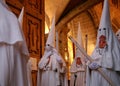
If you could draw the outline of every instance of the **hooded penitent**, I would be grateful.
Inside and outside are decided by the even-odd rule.
[[[0,66],[1,70],[0,75],[0,85],[3,86],[28,86],[27,75],[26,64],[28,60],[28,53],[25,53],[21,51],[24,50],[20,47],[23,46],[24,41],[25,41],[23,37],[23,34],[21,32],[22,29],[21,28],[18,20],[16,16],[12,13],[7,5],[4,0],[0,0],[0,55],[1,59]]]
[[[49,34],[47,40],[44,54],[39,62],[38,67],[39,65],[38,75],[38,79],[37,86],[55,86],[60,85],[60,72],[61,68],[58,67],[60,67],[59,64],[60,61],[61,63],[62,61],[63,65],[62,69],[64,69],[63,67],[66,67],[66,65],[64,61],[55,48],[54,44],[55,40],[55,17],[54,15],[52,22],[52,23]],[[63,79],[64,83],[61,84],[64,84],[64,86],[67,86],[66,78],[62,77],[65,79]],[[57,60],[59,60],[59,62],[58,62]],[[52,80],[52,81],[49,80],[53,79]],[[58,71],[55,71],[56,70]],[[63,74],[64,76],[64,73]]]
[[[93,53],[94,55],[95,51],[97,51],[99,48],[99,39],[101,35],[107,38],[106,39],[107,44],[105,48],[104,49],[104,56],[103,56],[101,65],[106,68],[111,68],[117,71],[120,71],[120,65],[119,67],[120,63],[120,53],[119,55],[120,51],[120,48],[119,43],[115,35],[112,30],[112,27],[110,19],[110,14],[109,9],[108,0],[104,0],[104,7],[103,9],[101,18],[99,28],[98,30],[97,41],[95,49]]]
[[[115,85],[111,85],[101,74],[101,73],[97,71],[97,70],[90,67],[90,66],[92,63],[87,67],[86,80],[86,86],[119,86],[120,84],[119,80],[120,76],[118,71],[120,71],[120,49],[119,42],[117,38],[112,30],[112,24],[111,26],[110,16],[108,0],[104,0],[104,4],[101,18],[99,27],[97,35],[97,40],[95,48],[91,56],[94,61],[94,63],[95,63],[100,66],[100,67],[105,75],[107,75],[108,79],[112,81],[113,82],[111,83]],[[95,65],[94,66],[95,68]]]
[[[84,56],[77,47],[76,50],[74,61],[73,61],[70,69],[71,75],[71,80],[70,78],[71,82],[70,80],[70,86],[75,86],[73,85],[77,86],[81,86],[79,85],[84,86],[84,80],[85,74],[84,70],[85,72],[84,65]],[[77,41],[82,48],[83,48],[82,36],[81,32],[80,23],[78,25],[78,32],[77,37]],[[79,58],[81,58],[78,60],[81,60],[81,63],[79,64],[77,64],[78,57]],[[76,82],[75,79],[75,74],[76,76]]]
[[[75,58],[71,66],[71,70],[77,67],[75,67],[76,65],[76,59],[79,58],[81,59],[82,64],[84,64],[84,56],[77,47],[76,49]],[[83,48],[82,36],[81,32],[80,23],[78,23],[78,28],[77,41],[82,48]]]
[[[40,61],[39,60],[38,67],[40,68],[38,69],[38,76],[37,76],[37,86],[43,85],[43,83],[41,81],[42,80],[42,76],[43,76],[41,69],[45,69],[46,62],[48,61],[48,52],[51,52],[51,50],[49,51],[45,50],[43,55]],[[52,22],[51,28],[46,42],[46,46],[50,45],[51,46],[54,47],[54,29],[55,29],[55,17],[53,17],[53,21]],[[49,65],[51,62],[49,62]],[[40,69],[40,70],[39,69]],[[47,83],[48,83],[48,82]]]

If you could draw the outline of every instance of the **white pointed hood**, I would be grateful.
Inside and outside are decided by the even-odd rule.
[[[92,55],[94,55],[99,49],[99,45],[98,47],[99,43],[99,38],[102,34],[103,35],[106,37],[107,46],[103,49],[105,50],[104,54],[102,58],[102,62],[101,66],[107,68],[111,68],[115,70],[120,71],[120,65],[119,67],[120,63],[120,48],[119,43],[115,35],[112,30],[112,24],[111,26],[110,16],[109,7],[108,0],[104,0],[104,4],[102,14],[100,23],[97,36],[97,41],[96,45],[95,50],[94,50]]]
[[[23,26],[23,22],[24,14],[24,7],[23,7],[18,18],[18,19],[20,26],[21,29],[20,29],[23,39],[22,46],[21,50],[22,48],[22,53],[23,53],[28,56],[29,56],[29,53],[26,42],[23,31],[22,32],[23,28],[22,30]]]
[[[81,32],[80,23],[78,23],[78,30],[77,37],[77,41],[82,48],[83,48],[82,33]],[[77,57],[81,57],[82,59],[83,55],[77,47],[76,50],[75,59]]]
[[[23,26],[23,21],[24,11],[24,7],[23,7],[18,18],[18,20],[20,24],[20,26]]]
[[[101,36],[101,35],[105,35],[107,38],[109,36],[107,31],[109,31],[109,29],[107,28],[112,28],[111,23],[110,16],[109,7],[108,0],[104,0],[104,4],[102,13],[99,27],[98,32],[98,37]],[[106,28],[108,30],[103,30]],[[110,30],[111,30],[112,29],[110,29]],[[98,39],[99,39],[100,38],[98,38]]]
[[[52,22],[52,23],[48,37],[46,42],[46,46],[48,44],[52,46],[53,47],[55,47],[55,17],[54,15]]]
[[[83,45],[82,34],[80,25],[80,21],[78,24],[78,30],[77,37],[77,41],[82,48],[84,49]],[[82,52],[79,52],[81,51],[77,48],[76,47],[75,59],[78,57],[80,57],[81,61],[84,66],[85,62],[84,60],[85,60],[84,54],[83,56]]]

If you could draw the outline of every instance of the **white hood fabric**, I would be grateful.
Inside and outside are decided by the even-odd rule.
[[[19,22],[22,29],[23,23],[24,11],[24,7],[23,7],[19,16],[18,19]]]
[[[120,48],[119,43],[114,33],[113,33],[111,24],[110,19],[110,14],[109,9],[108,0],[105,0],[104,2],[104,6],[100,22],[99,28],[98,30],[97,41],[95,49],[93,52],[93,56],[98,49],[99,49],[98,47],[99,41],[99,37],[102,35],[106,36],[107,45],[105,49],[104,56],[102,59],[102,63],[101,66],[106,68],[110,68],[117,71],[120,71],[120,65],[119,67],[120,63]]]
[[[52,23],[48,37],[46,42],[46,46],[48,44],[52,46],[53,47],[55,47],[55,17],[54,15],[52,22]]]
[[[19,23],[15,15],[10,11],[1,3],[0,4],[0,29],[1,27],[0,32],[0,42],[10,44],[14,44],[18,42],[22,42],[23,40],[23,38],[21,34]],[[16,29],[17,28],[19,29]]]
[[[78,32],[77,37],[77,41],[82,48],[83,48],[82,33],[81,34],[80,22],[78,25]],[[82,59],[83,55],[80,51],[80,50],[76,48],[76,50],[75,59],[77,57],[81,57]]]
[[[78,23],[78,28],[77,41],[82,48],[84,49],[83,45],[82,34],[81,30],[80,23]],[[75,59],[78,57],[80,57],[82,64],[85,64],[85,58],[83,54],[81,53],[83,52],[79,52],[81,51],[77,48],[76,47]]]
[[[19,16],[18,19],[20,27],[20,29],[22,36],[23,41],[21,43],[22,47],[21,45],[22,49],[21,47],[22,51],[22,53],[28,56],[29,56],[29,52],[27,46],[26,40],[25,39],[24,34],[22,30],[23,30],[23,24],[24,12],[24,7],[23,7]]]

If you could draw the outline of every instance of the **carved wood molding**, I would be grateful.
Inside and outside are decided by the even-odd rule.
[[[20,9],[25,5],[19,2],[21,1],[17,0],[16,1],[14,0],[6,0],[6,2],[8,5],[17,9]]]
[[[28,12],[32,13],[43,14],[44,13],[44,9],[43,11],[44,7],[43,0],[27,0],[27,4],[26,2]]]
[[[27,40],[29,51],[32,55],[39,56],[40,56],[41,52],[42,54],[40,47],[40,46],[42,42],[41,43],[42,39],[41,31],[42,29],[41,20],[36,19],[33,17],[29,15],[28,14],[26,20],[27,18],[27,32],[26,30],[27,35],[26,35],[28,39]]]

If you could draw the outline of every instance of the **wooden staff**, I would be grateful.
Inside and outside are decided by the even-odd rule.
[[[85,49],[87,53],[87,45],[88,39],[88,35],[86,33],[85,38]]]
[[[82,54],[83,52],[84,56],[86,56],[87,59],[91,62],[95,61],[84,51],[84,49],[76,42],[78,41],[74,40],[70,35],[69,38],[76,46],[81,52]],[[107,79],[107,81],[111,86],[115,86],[111,79],[106,75],[102,69],[103,68],[99,68],[97,69],[99,73],[103,76],[106,81]]]
[[[88,39],[88,35],[86,33],[85,38],[85,48],[87,54],[87,47]],[[85,76],[84,77],[86,78],[86,74],[87,66],[85,65]],[[86,79],[84,81],[85,85],[86,83]],[[85,63],[86,65],[86,57],[85,59]]]

